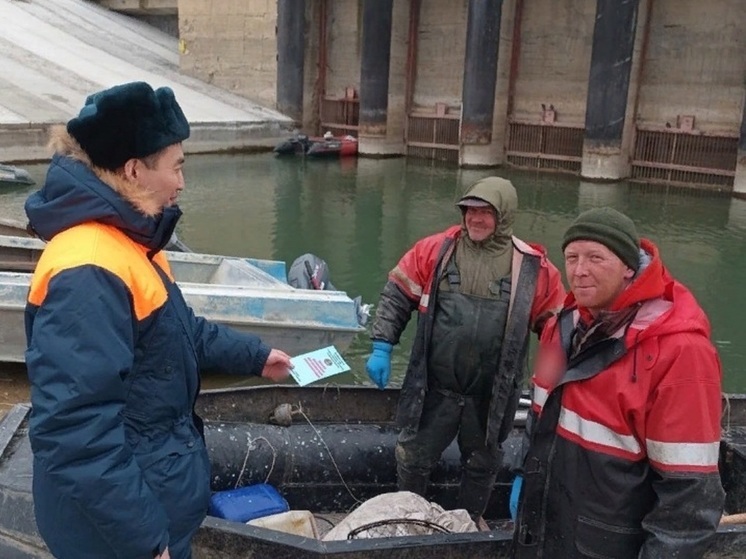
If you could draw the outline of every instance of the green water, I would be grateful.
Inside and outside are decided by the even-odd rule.
[[[185,172],[188,184],[180,203],[184,213],[178,232],[180,238],[196,251],[291,261],[307,251],[323,257],[330,266],[332,283],[352,296],[362,295],[365,302],[375,303],[389,270],[414,241],[458,221],[459,215],[453,204],[465,187],[485,175],[498,174],[512,179],[518,191],[520,211],[514,230],[517,237],[545,244],[554,263],[561,265],[560,239],[566,227],[580,211],[598,205],[611,205],[634,218],[641,234],[656,242],[670,271],[693,291],[711,319],[714,340],[723,362],[725,391],[746,393],[746,339],[742,316],[746,306],[746,202],[695,191],[619,183],[602,185],[582,182],[572,177],[500,170],[462,170],[452,167],[433,167],[401,159],[333,161],[305,161],[299,158],[278,159],[268,154],[256,155],[208,155],[188,157]],[[363,335],[344,353],[354,372],[338,379],[342,382],[368,382],[363,366],[369,350],[369,340]],[[0,215],[19,218],[29,187],[0,192]],[[415,323],[413,319],[399,348],[395,349],[393,383],[401,380]],[[44,177],[44,164],[24,167],[40,182]],[[236,382],[228,378],[213,380],[210,384]]]

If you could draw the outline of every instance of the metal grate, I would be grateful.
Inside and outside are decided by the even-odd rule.
[[[549,170],[579,174],[581,170],[584,131],[582,127],[551,124],[542,124],[511,121],[509,125],[506,158],[508,164],[515,167],[522,168]]]
[[[645,193],[666,194],[674,194],[678,197],[687,198],[702,198],[711,199],[714,197],[725,197],[730,198],[731,194],[731,190],[693,187],[691,183],[683,184],[657,183],[654,181],[640,179],[639,181],[631,181],[635,192]]]
[[[644,182],[652,182],[677,185],[710,187],[717,190],[733,188],[737,160],[738,140],[737,135],[711,135],[674,129],[646,129],[638,128],[632,166],[632,179]]]
[[[344,97],[340,98],[336,97],[323,97],[320,109],[320,125],[323,132],[330,131],[336,135],[350,135],[356,137],[358,136],[359,121],[359,99],[353,88],[348,88]]]
[[[458,109],[454,110],[457,114],[447,114],[450,109],[439,103],[433,112],[413,112],[408,115],[407,126],[407,156],[438,161],[458,163],[460,146],[460,118]]]

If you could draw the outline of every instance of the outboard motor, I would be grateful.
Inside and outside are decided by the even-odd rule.
[[[322,258],[310,253],[306,253],[295,259],[291,265],[287,275],[288,284],[293,287],[299,289],[339,291],[330,281],[328,265]],[[357,296],[353,300],[355,304],[355,308],[358,322],[361,326],[365,325],[369,319],[371,307],[369,304],[363,304],[361,296]]]
[[[291,286],[299,289],[322,290],[329,290],[334,291],[338,290],[330,283],[328,265],[324,260],[314,254],[306,253],[297,258],[292,264],[288,273],[288,282]]]
[[[313,143],[307,135],[303,134],[297,134],[297,135],[289,139],[283,141],[276,145],[273,151],[277,155],[297,155],[295,154],[303,155],[307,152],[311,144]]]

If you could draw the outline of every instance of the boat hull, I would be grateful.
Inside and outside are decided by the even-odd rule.
[[[0,187],[5,186],[27,186],[35,184],[35,182],[26,170],[14,166],[8,165],[0,164]]]
[[[300,135],[279,143],[274,149],[274,153],[279,156],[296,155],[301,155],[313,158],[334,158],[355,156],[358,152],[358,143],[357,139],[351,136],[334,136],[330,138],[316,137],[311,137]]]
[[[266,385],[247,388],[204,391],[197,401],[197,411],[207,420],[206,438],[212,461],[214,491],[266,480],[285,496],[292,508],[322,512],[348,504],[339,500],[339,495],[353,493],[359,499],[392,489],[395,482],[393,443],[395,435],[392,425],[398,394],[396,389],[379,390],[366,387],[302,387]],[[193,541],[194,559],[220,559],[272,557],[292,559],[331,558],[457,559],[510,558],[511,530],[499,528],[486,532],[324,542],[263,528],[207,517]],[[30,493],[30,450],[26,433],[28,406],[15,406],[0,423],[0,557],[12,559],[50,558],[36,530]],[[744,488],[746,472],[746,432],[740,426],[746,417],[745,397],[731,398],[730,426],[722,444],[722,474],[728,494],[727,510],[744,510]],[[434,472],[431,498],[447,506],[458,487],[458,450],[450,446]],[[746,526],[735,525],[721,527],[706,558],[710,559],[737,557],[746,547]],[[510,473],[504,468],[500,473],[488,514],[499,520],[507,515],[507,500],[510,487]],[[270,421],[282,404],[295,407],[291,425],[283,428]],[[520,425],[526,413],[517,416],[518,428],[508,441],[520,440]],[[332,455],[339,470],[329,466]],[[508,452],[518,452],[509,442]]]
[[[348,157],[357,155],[357,139],[350,137],[346,138],[334,138],[330,140],[322,140],[313,142],[309,147],[306,153],[306,157],[321,158],[325,158]]]
[[[340,291],[295,289],[285,281],[284,264],[276,261],[261,261],[195,253],[167,252],[172,271],[186,300],[197,315],[238,330],[260,336],[265,343],[294,355],[333,345],[340,351],[346,350],[358,334],[364,331],[360,314],[360,303]],[[5,236],[0,236],[0,343],[0,362],[23,362],[26,345],[24,322],[24,309],[32,272],[44,248],[44,243],[40,239]]]
[[[280,143],[273,149],[274,153],[279,156],[294,155],[303,155],[307,150],[310,143],[308,138],[303,139],[301,138],[291,138]]]

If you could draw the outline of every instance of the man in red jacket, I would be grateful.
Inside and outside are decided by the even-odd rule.
[[[571,290],[560,313],[545,324],[534,370],[532,407],[527,427],[530,443],[523,465],[524,488],[516,525],[516,558],[561,557],[565,559],[592,557],[635,558],[701,558],[722,514],[724,495],[718,472],[721,408],[721,366],[710,336],[709,321],[691,293],[668,274],[652,241],[639,238],[632,219],[608,207],[584,211],[564,234],[563,247],[567,280]]]
[[[396,448],[398,488],[425,496],[430,475],[442,453],[453,440],[457,438],[464,470],[457,504],[478,521],[487,506],[502,458],[501,445],[511,430],[522,382],[529,332],[540,332],[547,318],[559,308],[565,293],[559,272],[548,260],[542,246],[531,245],[511,235],[517,208],[517,193],[509,180],[490,176],[475,183],[457,203],[463,215],[462,224],[417,241],[390,273],[379,302],[372,330],[373,352],[367,364],[368,375],[381,389],[388,383],[392,352],[414,311],[419,311],[418,326],[400,396],[397,418],[401,429]]]

